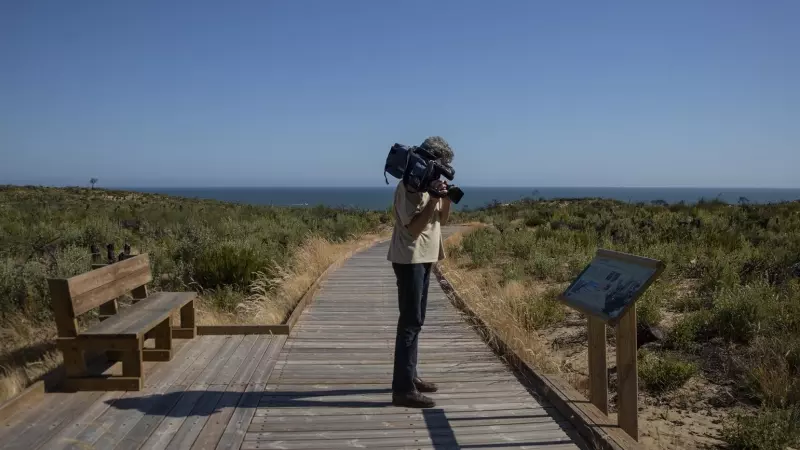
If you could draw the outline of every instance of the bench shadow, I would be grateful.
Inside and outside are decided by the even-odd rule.
[[[389,400],[391,389],[354,389],[307,391],[286,391],[276,392],[266,391],[246,392],[242,390],[232,391],[210,390],[194,390],[137,396],[121,398],[105,401],[112,408],[122,410],[136,410],[146,414],[156,414],[171,417],[208,416],[226,408],[279,408],[283,409],[302,408],[381,408],[392,406]],[[357,395],[386,394],[387,401],[376,401],[358,400]],[[339,400],[335,401],[309,400],[310,397],[354,396],[354,400]]]

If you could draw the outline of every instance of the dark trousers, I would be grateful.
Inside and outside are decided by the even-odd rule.
[[[418,337],[424,323],[427,304],[427,297],[432,263],[408,264],[401,264],[393,263],[393,268],[396,275],[398,291],[398,303],[400,315],[398,320],[395,350],[392,389],[394,393],[406,393],[414,390],[413,378],[417,376],[418,344]]]

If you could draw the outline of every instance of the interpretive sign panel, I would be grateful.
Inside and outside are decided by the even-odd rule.
[[[663,270],[664,264],[657,260],[601,249],[590,263],[564,292],[560,297],[568,305],[585,313],[599,318],[610,324],[615,323],[644,292]]]

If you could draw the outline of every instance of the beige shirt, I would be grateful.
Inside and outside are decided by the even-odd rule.
[[[392,237],[387,259],[392,262],[402,264],[433,263],[445,258],[444,247],[442,241],[440,219],[441,201],[436,207],[430,221],[416,240],[406,228],[414,217],[424,209],[431,197],[427,192],[421,193],[408,192],[401,180],[395,191],[393,208],[395,221]]]

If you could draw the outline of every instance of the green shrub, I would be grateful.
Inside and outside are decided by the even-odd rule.
[[[562,303],[557,298],[561,292],[559,289],[549,289],[541,294],[529,297],[525,302],[526,307],[523,317],[523,323],[526,328],[531,330],[540,329],[557,324],[564,320],[566,312]]]
[[[199,284],[204,289],[217,289],[224,286],[230,286],[244,289],[248,287],[254,278],[254,274],[259,271],[271,274],[271,263],[267,255],[259,253],[256,249],[238,242],[227,241],[211,244],[203,250],[194,261],[193,270],[193,281]]]
[[[638,371],[639,378],[642,384],[644,389],[653,394],[662,394],[679,388],[685,384],[697,371],[696,366],[689,362],[683,361],[672,356],[660,356],[650,352],[643,350],[639,352]]]
[[[757,400],[764,406],[781,408],[791,405],[800,405],[800,368],[798,354],[800,350],[800,337],[788,335],[778,337],[760,338],[751,345],[745,367],[745,386],[753,398]]]
[[[771,286],[762,281],[750,285],[729,287],[720,291],[714,297],[713,316],[711,323],[714,332],[728,341],[748,344],[761,330],[777,325],[771,321],[780,319],[778,299],[778,292]]]
[[[763,409],[752,415],[737,414],[725,423],[721,434],[723,439],[732,450],[784,450],[791,446],[797,448],[800,444],[800,408],[790,408],[788,409]]]
[[[486,267],[494,261],[498,253],[498,247],[500,240],[499,233],[493,230],[484,227],[466,235],[462,242],[462,248],[465,253],[469,255],[473,264],[478,267]]]
[[[675,295],[674,286],[668,282],[661,281],[651,285],[645,293],[636,303],[637,321],[639,325],[646,326],[656,326],[660,324],[663,315],[662,310],[665,304],[669,302]]]
[[[698,311],[693,313],[689,313],[683,316],[666,334],[666,345],[670,348],[686,351],[694,349],[698,341],[701,341],[708,333],[709,324],[713,317],[711,311]]]
[[[182,290],[194,281],[202,288],[245,290],[255,271],[288,264],[293,250],[313,234],[336,241],[374,230],[389,219],[388,213],[334,208],[286,208],[236,204],[207,200],[185,199],[160,195],[106,190],[7,187],[0,187],[0,319],[20,312],[34,319],[47,320],[51,316],[46,278],[51,277],[68,277],[90,270],[90,245],[98,245],[104,257],[106,243],[113,243],[118,254],[124,243],[130,243],[134,253],[149,253],[154,274],[153,289]]]

